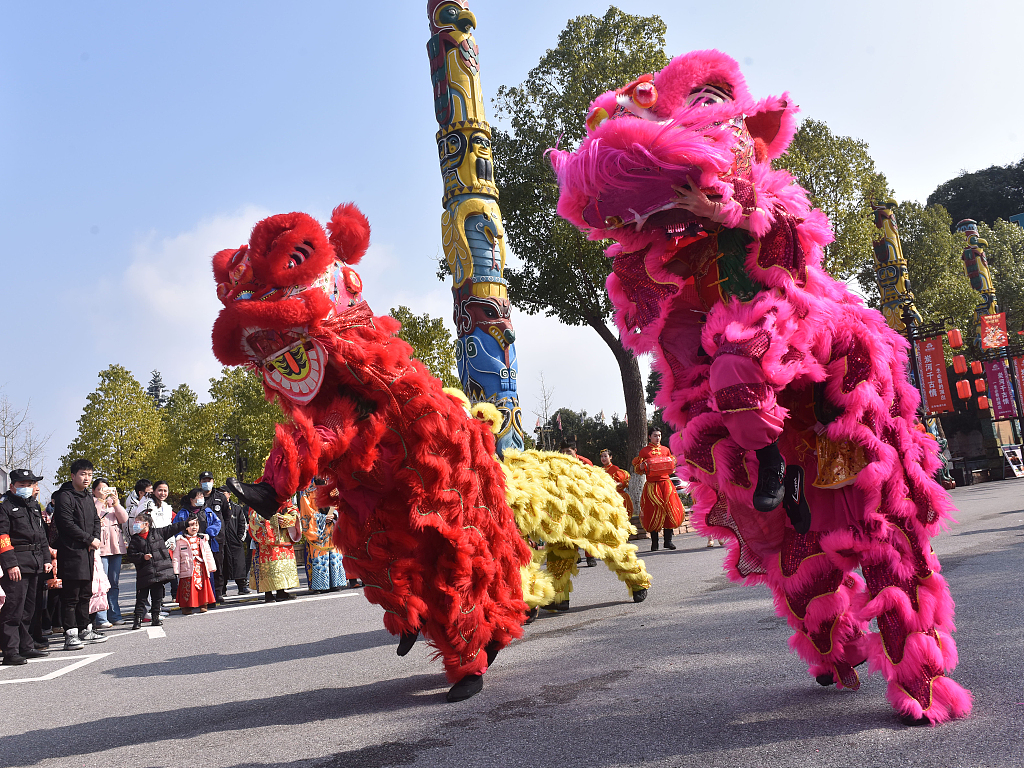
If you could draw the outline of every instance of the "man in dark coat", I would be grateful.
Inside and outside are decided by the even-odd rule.
[[[49,547],[41,509],[33,494],[35,484],[42,478],[25,469],[17,469],[10,473],[11,488],[0,499],[0,584],[7,598],[0,609],[0,646],[4,653],[3,664],[8,666],[27,664],[29,659],[46,657],[45,645],[35,643],[30,633],[30,626],[40,592],[39,585],[44,573],[50,568]]]
[[[107,638],[101,633],[91,629],[89,607],[92,591],[94,552],[100,548],[101,525],[91,493],[93,466],[88,459],[79,459],[71,464],[71,481],[64,483],[56,493],[54,520],[58,534],[56,546],[58,569],[62,583],[61,597],[62,623],[65,629],[65,650],[79,650],[86,643],[104,642]]]
[[[214,488],[213,476],[210,471],[204,471],[199,475],[200,487],[205,495],[205,507],[212,510],[220,520],[224,522],[229,503],[226,495],[222,490]],[[217,568],[215,575],[212,581],[217,603],[223,604],[226,585],[226,579],[221,576],[224,571],[225,544],[226,540],[225,523],[215,536],[216,546],[211,544],[211,549]]]
[[[220,584],[220,596],[225,595],[228,580],[234,580],[240,595],[250,594],[251,592],[247,585],[246,547],[247,515],[244,508],[234,503],[228,497],[226,509],[222,515],[223,525],[221,530],[224,540],[222,545],[223,561],[217,573]]]

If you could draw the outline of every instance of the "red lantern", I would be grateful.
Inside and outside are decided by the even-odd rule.
[[[979,410],[986,411],[989,409],[989,400],[986,396],[982,395],[977,398],[977,401]]]
[[[947,332],[948,343],[952,349],[960,349],[963,345],[963,340],[961,330],[953,328]]]
[[[970,366],[972,374],[976,375],[980,375],[982,373],[983,369],[982,363],[978,361],[973,361]]]
[[[956,374],[962,375],[967,373],[967,364],[964,355],[958,355],[953,357],[953,367]]]
[[[974,380],[974,386],[976,391],[980,394],[987,393],[987,381],[983,378],[979,378]]]
[[[956,389],[958,397],[963,400],[967,400],[972,396],[972,392],[970,384],[967,380],[960,380],[956,382]]]

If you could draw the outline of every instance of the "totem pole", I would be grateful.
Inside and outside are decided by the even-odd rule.
[[[916,307],[908,276],[907,262],[903,254],[895,214],[898,203],[890,198],[873,205],[874,224],[880,231],[878,238],[873,241],[876,280],[881,298],[883,315],[890,327],[904,334],[907,328],[906,317],[912,327],[920,324],[922,319]]]
[[[428,0],[427,9],[432,36],[427,43],[433,89],[435,114],[440,129],[436,135],[443,185],[441,228],[444,253],[453,278],[454,320],[457,335],[456,360],[462,387],[473,402],[486,401],[495,404],[503,418],[497,438],[497,451],[524,449],[523,431],[517,393],[517,364],[507,285],[502,276],[506,257],[506,246],[493,171],[490,127],[486,120],[479,75],[478,48],[472,33],[477,21],[466,0]]]
[[[966,219],[959,222],[956,227],[957,232],[965,234],[966,242],[961,257],[965,265],[965,270],[972,288],[980,294],[980,302],[975,309],[975,334],[973,342],[979,351],[983,349],[982,345],[983,317],[997,314],[999,310],[996,299],[994,285],[986,256],[983,249],[988,243],[979,234],[975,220]]]

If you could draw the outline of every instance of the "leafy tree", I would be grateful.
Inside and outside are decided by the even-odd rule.
[[[459,387],[460,383],[456,373],[456,363],[453,341],[441,318],[433,318],[428,314],[416,315],[407,307],[403,305],[390,309],[390,315],[402,324],[402,328],[397,335],[414,348],[414,356],[419,360],[448,387]]]
[[[95,466],[97,476],[103,476],[120,489],[131,488],[139,477],[150,475],[156,451],[163,441],[163,423],[153,400],[126,368],[115,364],[100,372],[98,388],[88,396],[86,405],[78,422],[78,434],[62,458],[56,477],[62,480],[68,477],[71,462],[79,458],[88,458]]]
[[[962,172],[959,176],[940,185],[930,194],[927,201],[928,205],[939,204],[946,208],[954,224],[963,219],[972,219],[992,225],[1000,218],[1007,220],[1012,216],[1024,212],[1024,157],[1016,163],[1005,166],[992,166],[986,169],[971,173]]]
[[[159,371],[153,370],[151,373],[151,378],[146,391],[152,397],[158,408],[162,408],[168,401],[167,387],[165,386]]]
[[[262,474],[263,467],[272,447],[277,423],[286,423],[287,419],[275,400],[267,401],[261,379],[257,373],[245,367],[222,368],[221,376],[210,380],[210,390],[211,402],[205,406],[204,417],[210,427],[213,441],[220,435],[237,437],[243,465],[247,468],[246,476],[255,478]],[[227,467],[234,474],[234,447],[229,444],[222,445],[217,443],[221,452],[221,467]]]
[[[645,73],[661,70],[669,61],[664,51],[666,26],[659,16],[630,16],[612,5],[603,17],[582,16],[569,20],[555,47],[547,51],[522,85],[499,87],[495,101],[497,116],[508,124],[508,130],[495,129],[493,139],[496,175],[508,240],[520,264],[505,271],[514,305],[529,314],[543,313],[571,326],[590,326],[607,344],[618,364],[630,427],[627,453],[634,456],[646,441],[644,391],[639,366],[611,326],[612,308],[604,287],[611,265],[602,253],[606,244],[591,242],[571,224],[557,216],[558,185],[544,151],[550,146],[577,144],[585,134],[585,120],[590,103],[598,94],[623,85]]]
[[[872,216],[872,204],[891,195],[884,175],[876,170],[866,143],[858,139],[833,134],[824,122],[806,118],[801,125],[786,154],[772,162],[774,167],[788,169],[809,193],[811,201],[829,217],[835,234],[835,241],[824,249],[823,262],[826,270],[837,279],[846,279],[861,269],[862,265],[872,262],[871,241],[875,231]]]
[[[175,495],[186,492],[197,486],[199,473],[209,469],[217,479],[233,474],[233,461],[227,458],[224,448],[217,441],[217,426],[210,417],[214,408],[212,403],[200,404],[196,393],[185,383],[173,390],[160,412],[164,427],[164,439],[154,459],[154,481],[158,477],[167,481]]]
[[[616,414],[608,422],[599,416],[590,415],[585,411],[577,412],[567,408],[559,408],[544,426],[553,429],[554,450],[558,450],[561,441],[575,439],[577,443],[577,452],[598,465],[600,451],[606,448],[611,451],[616,464],[628,468],[635,453],[630,453],[628,446],[628,426]],[[557,428],[560,422],[561,429]]]

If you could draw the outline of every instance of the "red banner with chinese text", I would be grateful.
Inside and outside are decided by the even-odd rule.
[[[992,315],[982,316],[980,326],[981,344],[983,349],[994,349],[1006,346],[1008,345],[1008,336],[1006,326],[1006,317],[1004,312]]]
[[[941,413],[954,410],[947,374],[943,348],[942,336],[935,336],[921,341],[917,344],[922,388],[925,399],[925,412],[929,414]]]
[[[984,363],[989,392],[989,398],[992,405],[995,420],[1011,419],[1018,416],[1008,369],[1002,359],[988,360]]]

